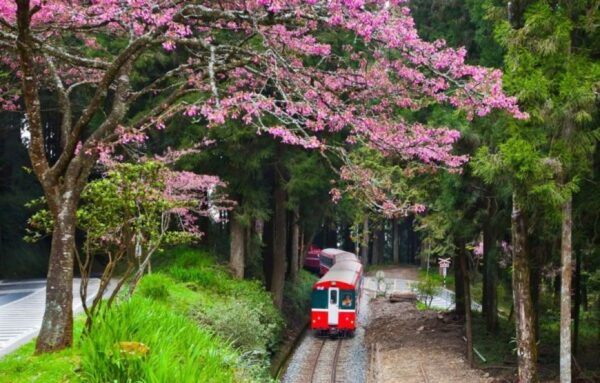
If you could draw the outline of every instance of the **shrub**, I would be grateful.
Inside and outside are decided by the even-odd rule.
[[[156,300],[160,300],[164,301],[170,296],[169,290],[173,283],[171,279],[165,275],[160,273],[153,273],[155,274],[146,275],[140,282],[138,286],[138,292],[141,296],[149,298]]]
[[[221,282],[219,281],[223,278],[220,278],[218,271],[212,268],[186,268],[179,266],[173,266],[168,269],[168,273],[176,280],[184,282],[193,282],[207,289],[214,290],[218,290]]]
[[[295,284],[293,284],[288,281],[286,283],[284,293],[284,298],[286,302],[286,306],[292,310],[291,314],[295,316],[304,316],[308,315],[310,306],[310,298],[313,285],[318,279],[315,275],[305,270],[300,270]]]
[[[283,321],[280,314],[272,303],[270,295],[256,282],[244,281],[228,281],[230,289],[228,297],[221,295],[218,299],[214,299],[211,304],[197,307],[196,312],[196,318],[217,334],[228,339],[245,354],[260,355],[265,356],[275,349],[280,340]]]
[[[269,348],[273,346],[271,343],[276,337],[277,327],[276,323],[262,323],[263,318],[258,308],[250,306],[247,302],[232,300],[226,303],[222,302],[198,311],[198,319],[203,323],[207,325],[214,331],[221,336],[230,340],[235,347],[239,348],[242,352],[251,354],[262,357],[266,356]]]
[[[440,293],[442,289],[440,282],[436,279],[429,276],[425,276],[425,277],[415,284],[416,289],[419,296],[419,299],[425,303],[428,308],[430,307],[434,297]]]
[[[92,336],[83,338],[81,346],[81,360],[82,376],[86,382],[146,382],[150,383],[175,382],[181,383],[212,382],[230,382],[234,380],[238,358],[233,350],[228,345],[199,327],[192,321],[183,316],[170,312],[163,304],[135,295],[130,301],[121,304],[105,312],[96,321]],[[134,345],[145,352],[130,352],[131,347],[124,348],[123,344]]]

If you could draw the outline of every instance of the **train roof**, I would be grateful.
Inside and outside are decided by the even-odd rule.
[[[353,261],[358,262],[358,259],[356,255],[352,253],[345,252],[343,253],[337,254],[335,257],[335,263],[340,263],[338,262],[349,260]]]
[[[332,257],[337,257],[343,254],[349,254],[354,256],[354,254],[348,252],[340,249],[332,248],[326,248],[321,251],[321,254],[324,255]]]
[[[354,254],[345,252],[353,257],[343,257],[347,259],[336,259],[336,263],[331,268],[319,281],[314,284],[313,288],[337,286],[341,288],[352,289],[356,288],[360,280],[362,273],[362,265],[358,260]]]

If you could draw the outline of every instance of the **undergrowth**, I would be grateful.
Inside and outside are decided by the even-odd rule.
[[[282,317],[272,303],[271,297],[257,281],[237,281],[206,252],[193,249],[176,249],[159,256],[153,264],[154,273],[143,277],[131,300],[123,300],[95,319],[92,335],[81,337],[82,319],[75,322],[75,343],[73,348],[59,352],[37,356],[33,355],[34,345],[33,341],[0,361],[0,383],[107,382],[129,383],[190,382],[270,382],[269,357],[278,344],[283,326]]]

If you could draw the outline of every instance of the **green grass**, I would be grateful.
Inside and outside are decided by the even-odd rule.
[[[473,312],[473,334],[474,346],[487,360],[486,365],[502,365],[507,364],[511,365],[516,363],[516,355],[514,351],[516,346],[514,342],[514,321],[509,322],[504,318],[499,318],[500,329],[497,334],[487,333],[485,322],[481,314]],[[481,364],[482,362],[479,358],[475,357],[475,361]]]
[[[81,344],[81,373],[84,381],[97,382],[139,382],[158,383],[171,381],[184,383],[207,382],[224,383],[233,381],[236,374],[238,356],[228,344],[217,338],[206,329],[201,328],[184,316],[165,309],[165,304],[138,295],[110,310],[95,323],[92,336],[84,338]],[[128,342],[129,347],[125,347],[122,342]]]
[[[31,342],[0,361],[0,383],[106,382],[132,383],[137,382],[259,382],[269,382],[269,356],[279,342],[283,325],[281,315],[272,304],[271,298],[258,281],[237,281],[206,252],[190,249],[174,249],[158,257],[153,265],[154,273],[143,277],[132,300],[120,303],[95,320],[91,337],[80,338],[82,319],[76,320],[74,348],[56,353],[33,356],[34,343]],[[132,353],[128,353],[130,345],[136,346]]]
[[[419,269],[419,280],[423,280],[429,275],[430,278],[440,284],[440,286],[443,285],[444,280],[442,276],[438,273],[438,268],[431,267],[428,274],[425,269]],[[454,279],[454,275],[449,268],[445,284],[446,288],[453,291],[455,282]]]
[[[81,381],[76,372],[79,362],[78,348],[70,349],[55,353],[37,356],[33,356],[34,349],[35,345],[33,341],[28,343],[13,353],[0,360],[0,382],[7,383],[42,383],[59,382],[72,383]],[[82,326],[80,321],[75,326],[76,330],[80,330]]]

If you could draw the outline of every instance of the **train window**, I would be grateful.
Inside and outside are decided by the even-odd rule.
[[[351,307],[352,305],[352,296],[349,294],[345,294],[343,297],[342,302],[342,306],[345,307]]]
[[[330,290],[330,303],[333,304],[337,304],[337,290]]]

